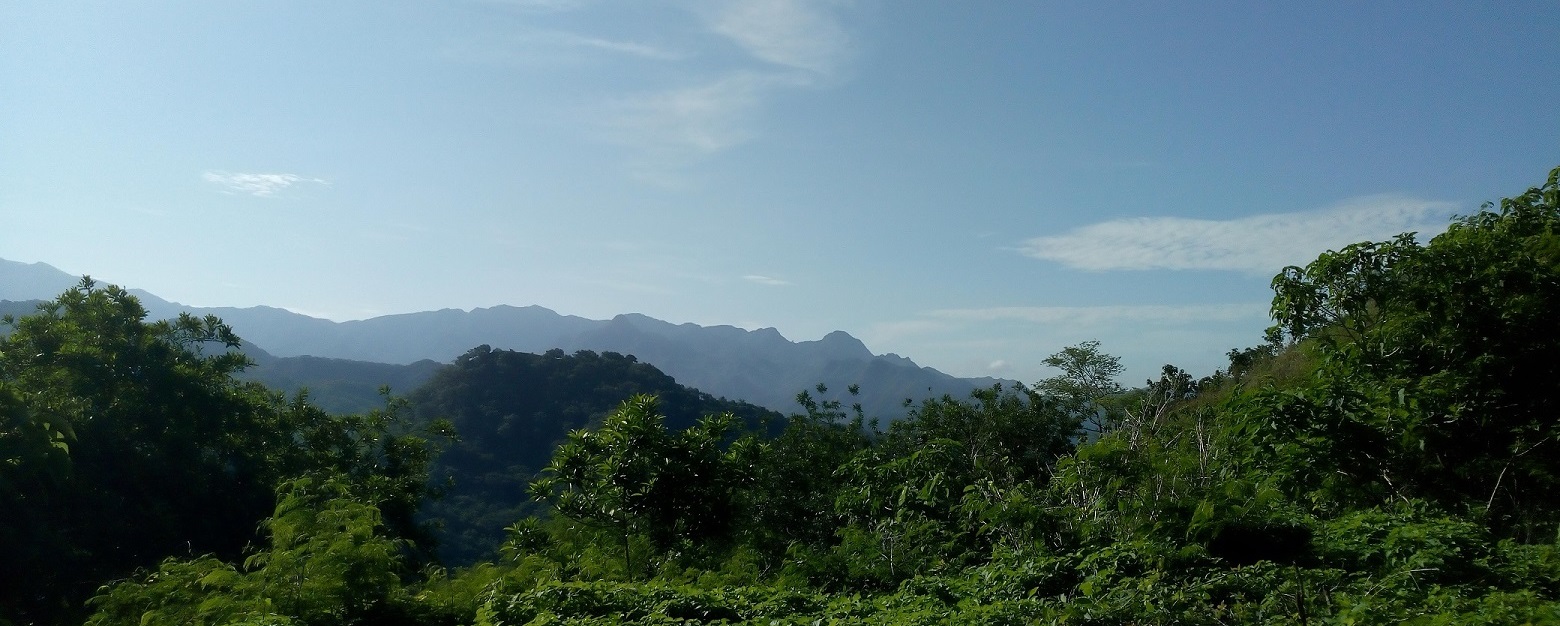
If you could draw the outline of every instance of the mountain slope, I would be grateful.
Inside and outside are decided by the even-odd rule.
[[[306,389],[311,403],[333,413],[357,413],[384,406],[385,401],[380,392],[381,387],[389,387],[393,395],[404,396],[428,381],[444,364],[429,360],[400,365],[308,356],[276,357],[246,341],[241,350],[254,361],[254,365],[237,375],[240,379],[257,381],[290,395]]]
[[[77,283],[81,279],[44,263],[24,263],[0,259],[0,300],[20,301],[33,300],[50,300]]]

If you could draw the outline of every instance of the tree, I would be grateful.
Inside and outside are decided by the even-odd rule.
[[[1035,386],[1038,391],[1056,398],[1064,410],[1077,419],[1080,427],[1089,435],[1098,436],[1110,427],[1113,417],[1103,401],[1108,396],[1119,393],[1124,389],[1115,380],[1123,370],[1119,358],[1100,351],[1100,342],[1091,340],[1066,348],[1044,360],[1043,364],[1062,370],[1060,375],[1040,381]]]
[[[630,540],[639,534],[647,537],[656,550],[692,551],[728,540],[733,527],[736,489],[750,477],[751,440],[741,440],[723,450],[723,444],[737,421],[731,413],[709,416],[687,430],[673,434],[665,428],[654,396],[638,395],[627,400],[595,430],[577,430],[560,446],[540,479],[530,484],[533,497],[549,502],[557,513],[585,524],[612,530],[622,540],[626,575],[634,577]]]
[[[960,478],[969,481],[994,481],[1005,488],[1023,482],[1045,482],[1056,459],[1072,450],[1072,437],[1077,433],[1071,416],[1049,397],[1022,385],[1006,390],[998,385],[991,388],[973,390],[968,399],[956,399],[949,396],[925,401],[913,407],[906,418],[893,423],[881,441],[881,446],[892,456],[906,456],[940,439],[958,443],[963,466],[968,468]]]
[[[848,412],[840,400],[819,400],[804,390],[795,398],[804,412],[790,415],[780,433],[760,446],[751,486],[743,491],[742,511],[747,520],[746,537],[768,559],[786,558],[788,552],[809,549],[825,550],[835,542],[840,520],[835,511],[837,494],[848,486],[836,477],[836,470],[872,443],[866,431],[868,425],[860,404],[854,404]],[[821,397],[829,391],[821,382],[814,388]],[[852,398],[859,394],[859,388],[852,384],[847,390]]]
[[[387,523],[402,537],[417,537],[412,515],[426,493],[426,467],[433,454],[432,442],[400,422],[394,405],[362,415],[332,416],[310,405],[303,394],[290,401],[256,383],[241,382],[234,376],[249,364],[232,329],[213,316],[148,322],[141,303],[122,289],[85,280],[29,316],[7,320],[14,330],[0,342],[0,507],[0,621],[51,622],[72,620],[86,597],[101,584],[172,556],[210,553],[220,560],[237,558],[254,539],[256,523],[271,512],[275,485],[294,478],[341,479],[359,496],[384,507]]]
[[[7,320],[14,330],[0,342],[0,394],[6,422],[0,441],[31,442],[1,473],[25,514],[0,518],[0,551],[25,558],[0,560],[0,607],[23,620],[47,619],[62,610],[57,602],[72,604],[102,581],[177,552],[194,549],[236,554],[252,535],[254,521],[264,516],[275,475],[272,454],[285,444],[274,430],[277,418],[265,389],[232,379],[249,361],[235,351],[239,339],[218,318],[186,316],[150,323],[138,301],[123,290],[86,280],[29,316]]]

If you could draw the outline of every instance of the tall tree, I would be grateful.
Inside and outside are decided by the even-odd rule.
[[[1108,429],[1113,418],[1104,400],[1109,396],[1124,390],[1116,380],[1123,370],[1120,359],[1100,350],[1100,342],[1092,340],[1068,347],[1044,359],[1043,364],[1061,370],[1061,374],[1038,382],[1035,387],[1038,391],[1056,398],[1061,407],[1077,419],[1081,428],[1094,437]]]

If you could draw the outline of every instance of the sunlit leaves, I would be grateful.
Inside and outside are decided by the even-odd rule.
[[[532,496],[550,503],[559,514],[582,522],[612,529],[623,541],[625,563],[630,557],[630,539],[644,534],[658,550],[692,551],[725,540],[733,530],[737,487],[752,477],[745,444],[727,447],[723,444],[738,420],[730,414],[710,416],[683,432],[671,433],[665,427],[654,397],[641,395],[628,399],[596,429],[574,431],[554,455],[553,461],[531,485]],[[634,568],[630,562],[625,568],[633,576]]]

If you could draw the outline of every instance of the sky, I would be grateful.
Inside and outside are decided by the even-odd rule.
[[[797,341],[844,329],[878,353],[894,352],[957,376],[997,376],[1031,382],[1056,374],[1041,362],[1063,347],[1094,339],[1123,362],[1129,386],[1171,363],[1202,376],[1225,364],[1227,350],[1261,343],[1275,272],[1353,242],[1442,231],[1449,218],[1540,184],[1560,155],[1560,2],[1036,2],[443,0],[439,1],[0,3],[0,259],[39,262],[196,306],[276,306],[335,321],[433,309],[533,304],[597,320],[632,311],[674,322],[775,329]]]

